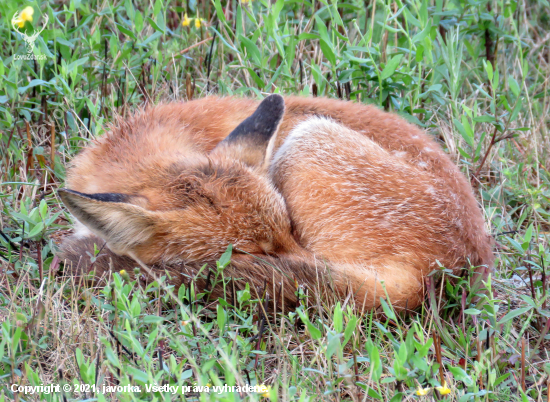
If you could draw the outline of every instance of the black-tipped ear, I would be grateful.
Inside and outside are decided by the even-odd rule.
[[[58,192],[65,205],[74,216],[92,232],[106,241],[110,249],[115,253],[127,255],[138,245],[146,242],[153,236],[155,221],[153,213],[135,204],[131,203],[133,196],[124,194],[110,193],[86,194],[66,189],[59,189]]]
[[[213,155],[222,153],[234,158],[242,161],[251,166],[256,166],[263,165],[265,160],[269,158],[276,132],[283,117],[285,108],[284,99],[281,95],[273,94],[264,99],[253,114],[241,123],[212,151]]]
[[[244,141],[256,145],[266,145],[276,131],[284,113],[284,99],[281,95],[273,94],[265,98],[260,104],[254,113],[237,126],[223,141],[229,143],[240,141]]]

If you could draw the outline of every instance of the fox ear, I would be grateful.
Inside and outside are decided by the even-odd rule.
[[[273,94],[265,98],[260,104],[254,113],[242,122],[222,141],[218,144],[212,152],[212,155],[223,154],[242,161],[248,165],[253,166],[263,166],[269,161],[274,144],[276,133],[283,116],[285,108],[284,99],[281,95]]]
[[[155,223],[154,213],[131,202],[140,203],[139,197],[124,194],[110,193],[86,194],[66,189],[59,189],[59,194],[65,205],[77,219],[95,234],[105,240],[112,251],[118,254],[127,255],[138,245],[147,241],[152,237]]]

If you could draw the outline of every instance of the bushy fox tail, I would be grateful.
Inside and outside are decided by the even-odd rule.
[[[222,287],[220,275],[216,275],[216,261],[183,262],[167,264],[156,264],[147,268],[147,272],[141,268],[141,264],[129,257],[117,255],[104,246],[104,241],[93,235],[82,238],[74,237],[66,239],[58,256],[64,264],[63,275],[73,277],[99,285],[106,283],[109,279],[110,274],[124,270],[132,278],[146,284],[166,274],[168,284],[173,285],[178,289],[183,284],[189,286],[192,282],[197,293],[206,291],[211,295],[207,298],[213,302],[219,297],[225,298],[230,303],[235,300],[235,292],[244,288],[247,282],[250,286],[251,297],[270,300],[269,309],[295,309],[302,301],[309,305],[326,303],[333,304],[340,300],[345,300],[360,312],[380,306],[380,298],[389,297],[395,308],[404,308],[417,306],[423,298],[422,277],[411,267],[387,260],[364,265],[345,263],[326,262],[306,252],[301,255],[258,256],[247,254],[234,253],[231,258],[231,263],[222,271],[227,285]],[[93,258],[94,250],[102,250]]]

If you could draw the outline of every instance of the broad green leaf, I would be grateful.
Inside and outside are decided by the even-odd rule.
[[[164,21],[162,14],[159,14],[158,19],[158,21],[154,21],[152,18],[148,17],[148,20],[155,30],[155,31],[165,34],[165,30]]]
[[[454,378],[465,383],[467,387],[473,385],[473,381],[471,377],[460,367],[455,367],[449,366],[448,368],[451,373],[453,374]]]
[[[81,58],[69,64],[67,69],[67,73],[69,73],[73,71],[76,68],[84,64],[88,61],[89,57],[86,56],[86,57]]]
[[[484,65],[489,81],[491,81],[493,78],[493,67],[491,63],[486,61],[483,61]]]
[[[248,57],[252,58],[253,60],[257,66],[262,66],[262,59],[260,50],[258,48],[254,42],[248,38],[241,35],[240,34],[239,39],[241,43],[245,48],[247,52]]]
[[[498,324],[500,325],[505,323],[516,317],[526,313],[527,312],[533,308],[530,305],[529,307],[525,307],[521,308],[511,311],[507,314],[500,320]]]
[[[232,252],[232,244],[229,244],[225,252],[223,253],[218,262],[218,267],[223,268],[227,267],[229,264],[231,260]]]
[[[516,80],[511,76],[509,76],[508,79],[508,84],[512,92],[516,97],[519,96],[520,92],[520,88]]]
[[[217,320],[218,328],[220,329],[220,333],[223,334],[224,330],[226,317],[226,313],[224,309],[221,305],[218,305],[217,308]]]
[[[384,313],[388,319],[396,320],[396,317],[393,311],[387,303],[385,299],[381,298],[380,300]]]
[[[343,330],[343,317],[342,310],[340,304],[340,302],[338,302],[335,307],[334,312],[333,322],[334,328],[337,333],[341,333]]]
[[[342,345],[342,347],[344,347],[352,336],[354,332],[357,325],[358,319],[358,318],[354,316],[349,319],[344,332],[344,341]]]
[[[128,374],[132,375],[133,378],[139,382],[146,384],[149,382],[149,378],[147,374],[144,372],[130,365],[127,365],[125,369],[126,371],[127,369]]]
[[[384,69],[381,74],[381,79],[384,80],[392,76],[396,70],[403,56],[403,54],[398,54],[390,59],[387,63]]]
[[[136,40],[135,34],[130,30],[126,28],[120,24],[116,23],[117,28],[123,33],[128,36],[134,40]]]
[[[329,360],[330,360],[335,353],[339,350],[341,350],[340,340],[340,336],[338,335],[334,336],[330,336],[330,333],[328,336],[329,339],[325,355],[328,361]]]
[[[156,31],[141,43],[138,45],[144,47],[148,45],[151,42],[161,37],[163,33],[158,31]]]
[[[528,249],[532,238],[533,232],[533,222],[527,229],[523,238],[523,240],[522,247],[524,251],[528,251],[526,250]]]
[[[321,39],[320,42],[320,46],[323,53],[323,54],[332,66],[336,66],[336,57],[332,49],[330,44],[328,43],[323,39]]]
[[[42,219],[45,219],[47,216],[48,207],[45,199],[43,199],[40,201],[39,208],[39,212]]]
[[[47,82],[43,80],[38,79],[34,79],[26,86],[18,88],[18,93],[21,94],[22,94],[27,91],[27,90],[36,86],[42,85],[48,87],[51,85]]]
[[[510,122],[514,122],[516,119],[518,115],[521,110],[522,104],[522,98],[518,98],[510,117]]]
[[[156,324],[163,322],[165,319],[162,317],[161,317],[154,315],[145,315],[143,318],[143,322],[146,323],[158,323]]]
[[[306,315],[302,310],[301,308],[300,308],[296,310],[296,311],[300,317],[303,322],[305,323],[312,338],[312,339],[316,340],[321,338],[322,334],[320,330],[311,323],[309,319]]]
[[[32,239],[32,238],[36,236],[42,232],[44,228],[44,223],[42,222],[38,222],[34,228],[27,234],[27,237]]]
[[[226,24],[226,20],[224,12],[220,0],[214,0],[214,6],[216,10],[216,14],[219,20],[224,24]]]

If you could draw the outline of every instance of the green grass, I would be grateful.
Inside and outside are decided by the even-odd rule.
[[[0,124],[0,228],[12,244],[0,237],[0,400],[70,400],[260,400],[259,393],[208,393],[173,396],[145,391],[145,385],[271,385],[270,400],[459,400],[547,400],[550,368],[546,271],[550,263],[550,141],[549,132],[550,21],[548,1],[450,0],[391,2],[276,0],[189,2],[126,0],[33,2],[1,1]],[[359,314],[348,307],[311,297],[296,310],[265,320],[257,289],[247,289],[209,309],[192,287],[167,290],[162,281],[144,288],[115,274],[107,288],[86,288],[70,278],[58,277],[59,263],[53,254],[70,226],[70,217],[55,192],[63,183],[67,162],[92,139],[102,134],[115,114],[127,115],[144,103],[202,97],[209,93],[258,97],[270,92],[336,97],[375,104],[423,127],[440,142],[472,182],[496,245],[496,270],[488,284],[494,295],[475,302],[468,295],[468,281],[448,277],[436,286],[431,281],[423,307],[405,316],[384,303],[380,311]],[[27,395],[11,393],[10,386],[42,384],[139,385],[144,391],[101,394],[93,391]],[[34,51],[42,60],[16,60],[27,53],[23,39],[11,29],[11,16],[28,5],[34,6],[34,20],[21,30],[29,34],[49,16],[47,25],[36,41]],[[452,392],[444,397],[433,389],[425,396],[414,395],[418,387],[435,388],[444,379]],[[181,27],[186,11],[189,18],[202,17],[201,26]]]

